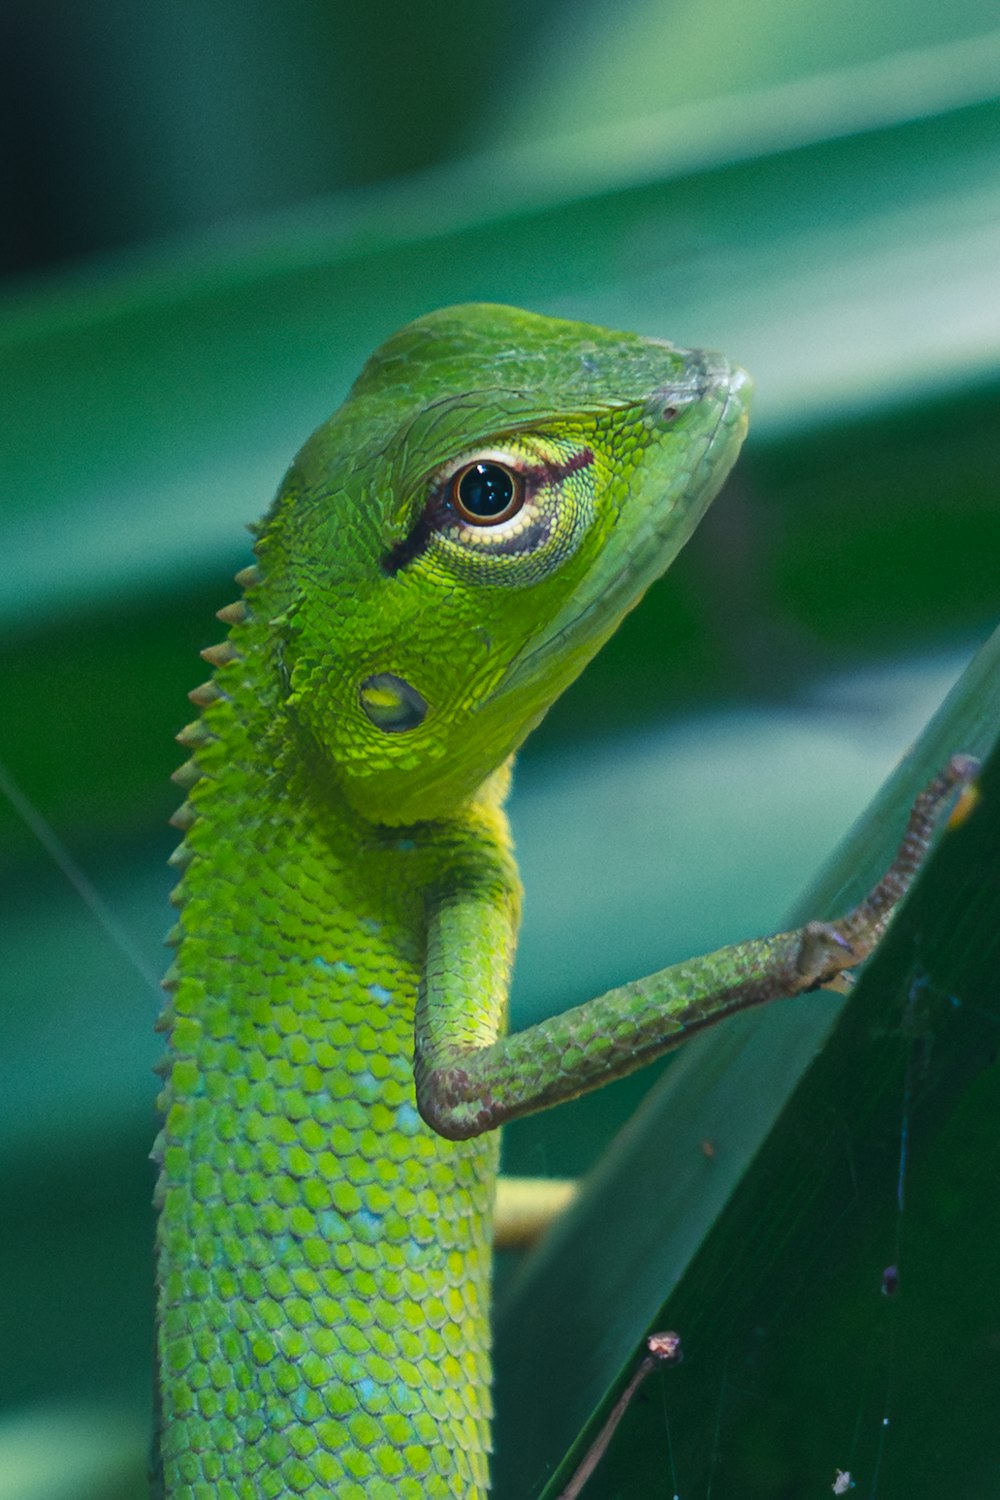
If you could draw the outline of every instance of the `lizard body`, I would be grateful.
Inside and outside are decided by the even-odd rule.
[[[257,536],[258,566],[241,574],[246,600],[219,613],[232,628],[227,642],[204,653],[217,671],[192,697],[203,712],[181,737],[194,754],[177,778],[186,787],[175,965],[169,974],[158,1192],[158,1493],[167,1500],[480,1499],[488,1492],[490,1223],[497,1166],[497,1124],[628,1072],[728,1011],[810,987],[868,950],[818,925],[662,971],[508,1039],[504,1016],[520,894],[503,808],[512,752],[675,554],[722,483],[745,433],[747,380],[722,360],[638,337],[485,305],[433,313],[395,335],[369,361],[342,408],[305,444]]]

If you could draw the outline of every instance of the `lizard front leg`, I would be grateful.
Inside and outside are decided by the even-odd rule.
[[[630,982],[515,1035],[501,1035],[515,934],[515,906],[497,880],[461,878],[431,899],[426,967],[416,1012],[415,1078],[418,1107],[426,1122],[448,1139],[465,1139],[600,1086],[637,1069],[732,1013],[818,988],[853,968],[870,954],[924,861],[940,811],[952,792],[970,780],[978,766],[967,756],[956,756],[915,801],[897,857],[865,898],[839,922],[812,922],[778,935],[736,944]]]

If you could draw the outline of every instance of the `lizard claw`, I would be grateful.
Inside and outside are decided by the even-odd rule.
[[[797,971],[803,980],[803,988],[811,988],[828,983],[844,971],[852,968],[867,955],[867,948],[855,946],[836,926],[819,921],[811,921],[804,926],[796,962]]]

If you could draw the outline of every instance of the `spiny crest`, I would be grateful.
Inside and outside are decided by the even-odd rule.
[[[176,737],[181,745],[196,752],[201,747],[214,741],[216,737],[199,718],[186,725]],[[227,696],[213,676],[190,691],[187,696],[196,707],[204,710]],[[229,639],[201,650],[201,657],[217,669],[241,658]],[[205,774],[199,765],[195,754],[172,773],[171,779],[185,791],[190,790]],[[250,616],[246,601],[240,599],[219,609],[215,616],[223,623],[231,626],[244,623]],[[196,817],[194,806],[186,800],[168,820],[173,826],[186,833],[192,826]],[[238,571],[234,580],[243,589],[251,588],[260,582],[259,568],[254,563]],[[182,863],[177,857],[180,851],[176,851],[171,863]]]
[[[196,817],[196,811],[190,802],[185,801],[175,811],[168,820],[169,825],[185,833],[193,824]]]
[[[186,761],[171,774],[171,780],[182,789],[187,790],[194,786],[201,779],[202,773],[192,758]]]
[[[213,678],[211,678],[190,691],[187,696],[191,702],[200,707],[207,707],[212,703],[221,699],[225,695]]]
[[[176,736],[176,741],[185,747],[196,749],[218,738],[200,718],[186,725]]]
[[[222,667],[240,658],[239,654],[231,642],[227,639],[221,643],[203,648],[200,653],[201,657],[215,667]]]
[[[216,741],[217,737],[200,717],[186,725],[176,737],[178,742],[195,753],[172,773],[171,780],[185,791],[190,791],[206,774],[198,763],[197,750]],[[161,983],[167,998],[156,1024],[156,1031],[169,1036],[177,1019],[172,997],[179,983],[179,967],[172,961]],[[188,697],[197,708],[205,710],[228,696],[213,676],[189,692]],[[231,641],[227,640],[200,653],[215,668],[221,668],[241,658]],[[227,626],[240,625],[251,617],[246,604],[241,598],[217,611],[217,618]],[[186,835],[197,820],[197,809],[191,801],[185,800],[169,819],[170,824]],[[171,1054],[167,1053],[153,1069],[166,1082],[157,1104],[164,1113],[169,1106]],[[194,851],[183,841],[167,860],[170,866],[183,872],[191,862]],[[236,573],[236,582],[244,590],[260,582],[259,569],[253,564]],[[184,938],[183,922],[177,921],[165,939],[165,945],[178,950]],[[182,908],[188,899],[182,880],[170,893],[169,899],[176,908]],[[164,1137],[161,1130],[151,1153],[152,1160],[162,1168]],[[157,1188],[157,1196],[162,1198],[162,1179]]]
[[[246,604],[243,600],[238,600],[219,609],[216,613],[216,618],[227,624],[234,624],[241,623],[248,618],[248,610]]]

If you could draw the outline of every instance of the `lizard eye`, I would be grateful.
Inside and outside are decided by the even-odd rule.
[[[451,499],[456,511],[465,522],[480,526],[493,526],[509,519],[521,509],[526,496],[523,477],[515,471],[493,460],[478,460],[460,469],[451,480]]]

